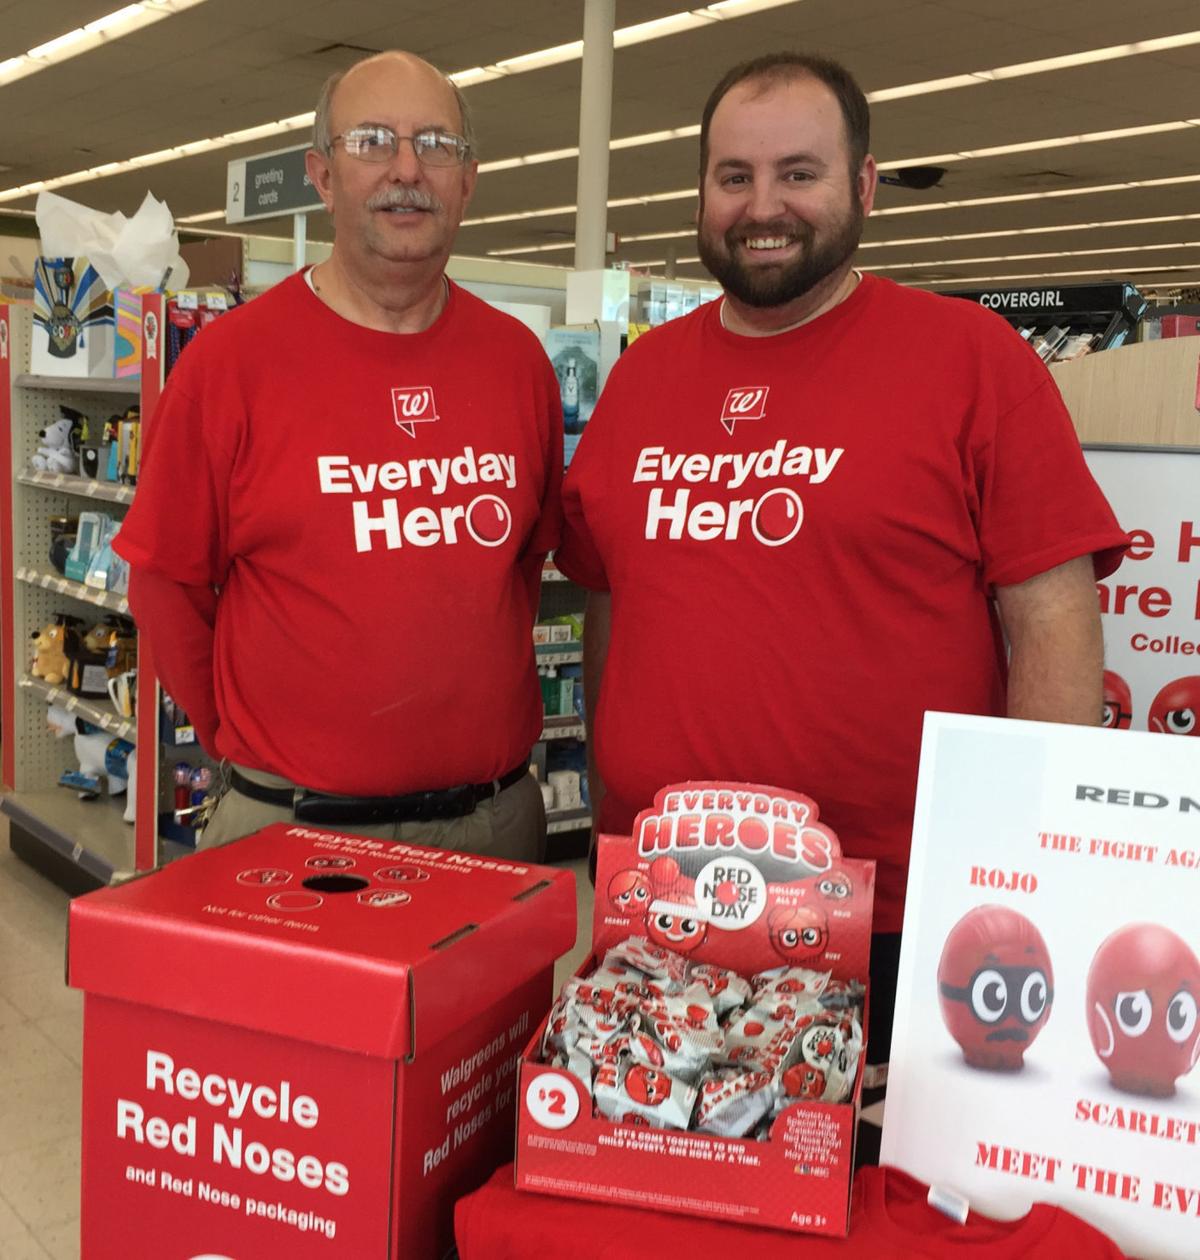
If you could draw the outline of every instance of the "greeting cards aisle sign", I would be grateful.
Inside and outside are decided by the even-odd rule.
[[[1150,1260],[1194,1260],[1200,1252],[1200,958],[1200,743],[1145,733],[929,714],[923,741],[883,1143],[883,1160],[966,1195],[981,1210],[1006,1219],[1023,1215],[1034,1201],[1054,1201],[1092,1222],[1128,1252]]]
[[[1132,534],[1133,543],[1118,571],[1099,584],[1105,643],[1105,725],[1176,735],[1200,735],[1200,453],[1183,451],[1092,449],[1086,453],[1087,462],[1124,528]]]

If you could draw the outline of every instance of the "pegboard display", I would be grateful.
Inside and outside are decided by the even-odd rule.
[[[50,563],[51,518],[76,518],[84,511],[102,512],[120,521],[127,507],[116,499],[130,497],[113,485],[69,477],[35,476],[30,459],[42,443],[39,431],[61,419],[60,403],[87,417],[92,438],[98,436],[106,421],[139,401],[138,382],[34,377],[28,375],[31,322],[30,308],[10,307],[7,312],[9,358],[5,396],[0,399],[0,418],[5,419],[8,457],[4,528],[6,591],[4,700],[5,704],[5,773],[11,793],[4,798],[4,810],[32,834],[102,879],[135,868],[135,829],[123,819],[126,796],[86,800],[57,781],[65,770],[78,768],[73,737],[57,738],[46,722],[47,698],[43,687],[19,685],[29,675],[35,651],[33,637],[60,613],[79,617],[87,629],[111,611],[125,611],[125,597],[66,582]],[[139,758],[155,776],[157,768],[156,748],[150,748]],[[100,714],[111,708],[107,700],[93,699],[86,707]],[[125,738],[137,742],[125,723]]]

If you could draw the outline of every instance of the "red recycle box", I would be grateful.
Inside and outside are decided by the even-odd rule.
[[[816,803],[799,793],[757,785],[705,782],[670,786],[657,794],[654,807],[637,816],[632,837],[605,836],[600,839],[593,924],[593,955],[577,974],[592,972],[609,948],[631,936],[648,935],[695,960],[731,969],[745,976],[787,964],[831,970],[836,979],[868,981],[875,863],[842,858],[836,835],[819,822]],[[525,1048],[519,1080],[515,1184],[521,1189],[839,1237],[847,1232],[855,1128],[861,1101],[863,1054],[850,1103],[800,1102],[782,1111],[765,1142],[643,1127],[592,1115],[592,1099],[575,1075],[539,1062],[545,1022]],[[680,885],[694,898],[697,913],[682,921],[669,893],[659,902],[670,921],[652,925],[658,890],[653,885],[663,857],[674,860]],[[788,949],[797,909],[806,924],[823,918],[827,933],[823,954]]]
[[[554,959],[575,942],[575,891],[569,872],[278,824],[236,843],[190,856],[147,877],[76,899],[70,913],[69,982],[84,991],[82,1260],[192,1260],[196,1256],[319,1258],[441,1258],[452,1244],[452,1203],[484,1181],[511,1153],[516,1070],[522,1044],[550,1005]]]

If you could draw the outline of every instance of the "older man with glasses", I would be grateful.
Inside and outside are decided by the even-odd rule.
[[[437,69],[411,54],[391,52],[368,58],[324,84],[307,171],[335,223],[331,256],[212,324],[180,358],[151,423],[138,494],[116,546],[132,565],[130,601],[166,689],[191,715],[205,750],[228,761],[230,786],[201,842],[215,845],[283,820],[521,860],[537,860],[544,850],[545,822],[538,786],[525,770],[542,723],[532,639],[543,557],[557,540],[562,457],[561,416],[554,373],[532,333],[449,281],[444,269],[478,173],[471,124],[461,93]]]

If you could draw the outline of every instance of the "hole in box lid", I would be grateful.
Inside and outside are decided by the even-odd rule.
[[[302,881],[304,887],[324,893],[343,893],[356,892],[368,887],[369,881],[359,876],[340,874],[314,875]]]

